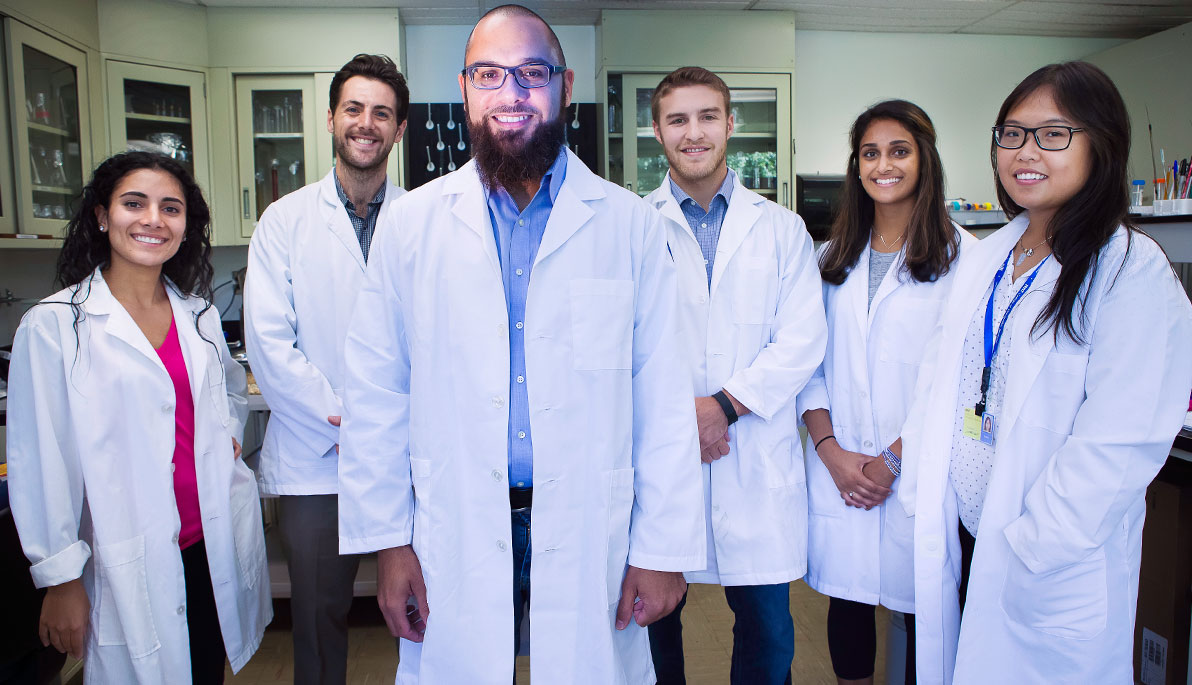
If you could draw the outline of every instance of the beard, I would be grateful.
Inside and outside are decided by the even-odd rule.
[[[361,172],[365,173],[374,171],[380,167],[386,165],[391,148],[382,150],[383,142],[379,147],[375,158],[357,161],[353,156],[354,152],[350,147],[348,139],[348,132],[332,135],[334,158],[344,166],[356,172]]]
[[[565,122],[564,109],[561,105],[553,119],[544,121],[529,132],[495,132],[488,126],[489,116],[500,113],[526,113],[529,108],[524,106],[499,106],[486,111],[478,123],[467,116],[468,133],[472,144],[472,157],[476,162],[481,181],[491,193],[498,189],[522,186],[529,182],[539,182],[556,160],[565,141]]]

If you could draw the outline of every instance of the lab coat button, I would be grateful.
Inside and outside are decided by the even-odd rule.
[[[873,445],[872,441],[867,440],[863,443],[866,448],[869,448],[873,446]]]
[[[176,465],[173,463],[170,464],[170,469],[171,473],[174,473],[176,469]]]
[[[868,393],[865,391],[861,391],[859,394],[860,398],[864,400],[864,399],[868,399]]]
[[[712,508],[712,511],[718,512],[720,509],[719,505],[714,505],[710,508]]]
[[[924,545],[925,549],[930,552],[935,552],[938,548],[938,543],[936,537],[930,537],[925,540]]]
[[[701,295],[698,299],[698,303],[702,304],[706,303],[708,299],[706,295]]]
[[[172,541],[175,545],[179,543],[179,536],[176,534],[172,536]]]
[[[493,480],[499,482],[503,480],[503,475],[500,470],[494,469],[491,473]]]
[[[176,611],[178,615],[183,615],[185,612],[185,606],[179,606]]]
[[[505,335],[506,331],[506,323],[499,323],[497,329],[498,335]]]
[[[504,399],[499,396],[494,396],[492,399],[492,403],[494,407],[499,408],[503,407],[505,403]]]
[[[505,541],[501,540],[498,540],[496,544],[499,550],[504,551],[507,549],[507,545]]]
[[[163,404],[161,408],[163,413],[168,413],[173,412],[174,408],[172,404]]]

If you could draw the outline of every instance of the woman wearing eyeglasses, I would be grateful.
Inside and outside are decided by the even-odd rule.
[[[1162,466],[1184,416],[1192,374],[1186,343],[1192,336],[1192,308],[1160,247],[1127,222],[1130,127],[1123,99],[1107,76],[1089,63],[1073,62],[1046,66],[1027,77],[1005,100],[997,117],[991,149],[998,198],[1013,221],[962,254],[941,322],[926,357],[935,361],[934,380],[904,438],[905,480],[917,484],[916,495],[905,484],[898,495],[915,515],[915,575],[919,683],[1132,683],[1132,640],[1146,487]]]

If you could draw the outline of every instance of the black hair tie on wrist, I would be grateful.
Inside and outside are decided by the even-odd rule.
[[[820,439],[820,440],[815,443],[814,449],[818,452],[818,448],[822,443],[831,438],[835,438],[834,434],[830,434]]]

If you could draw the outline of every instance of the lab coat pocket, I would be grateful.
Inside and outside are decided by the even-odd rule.
[[[97,548],[99,599],[95,608],[95,627],[98,646],[126,645],[131,658],[142,658],[156,651],[160,646],[152,614],[145,563],[145,541],[143,535]]]
[[[605,471],[606,489],[608,496],[608,509],[606,589],[606,603],[610,604],[619,600],[621,584],[625,574],[629,547],[629,534],[631,517],[634,500],[634,468],[625,468]]]
[[[1024,401],[1019,419],[1025,423],[1063,435],[1071,434],[1077,409],[1085,398],[1085,377],[1088,361],[1087,353],[1064,353],[1052,350],[1046,357],[1039,375]]]
[[[232,529],[236,555],[236,561],[244,588],[255,589],[260,579],[262,566],[265,562],[263,523],[257,482],[250,468],[238,459],[233,466],[230,509],[233,514]]]
[[[587,279],[572,279],[570,283],[570,293],[573,357],[573,367],[578,370],[599,370],[606,369],[627,370],[632,368],[632,340],[634,313],[634,282],[629,280]]]
[[[761,268],[747,268],[742,270],[732,284],[734,290],[732,299],[733,311],[733,321],[738,324],[765,324],[767,319],[767,309],[772,308],[773,304],[768,296],[768,290],[765,270]]]
[[[884,314],[879,356],[882,361],[917,365],[921,363],[928,338],[934,329],[940,304],[938,300],[905,296],[899,297],[896,293],[885,301],[888,310]]]
[[[1107,577],[1105,551],[1101,547],[1087,558],[1047,573],[1034,573],[1011,551],[1000,603],[1009,619],[1030,628],[1063,639],[1088,640],[1103,632],[1107,621]]]

